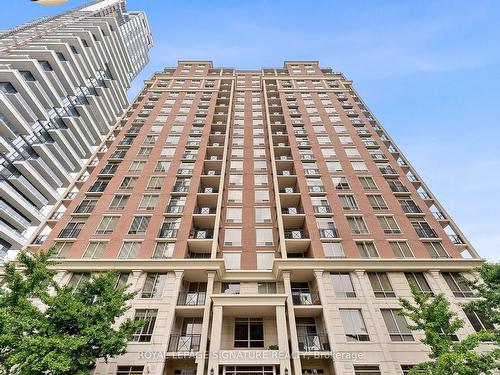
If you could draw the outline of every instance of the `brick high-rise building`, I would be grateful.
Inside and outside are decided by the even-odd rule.
[[[151,33],[145,14],[141,12],[128,12],[125,8],[125,0],[98,0],[91,3],[58,15],[37,20],[0,33],[0,262],[9,252],[12,256],[27,243],[40,223],[75,181],[75,177],[129,106],[127,94],[131,81],[148,62],[148,52],[152,45]]]
[[[404,374],[412,364],[426,360],[425,347],[419,342],[420,334],[408,331],[405,320],[398,315],[398,297],[410,297],[410,281],[427,293],[444,293],[467,323],[459,333],[459,338],[485,324],[476,314],[465,314],[458,305],[472,294],[458,277],[481,263],[481,259],[352,87],[352,83],[341,74],[319,67],[317,62],[286,62],[283,68],[254,71],[214,68],[209,61],[186,61],[153,76],[121,122],[111,132],[74,187],[40,229],[39,237],[29,248],[36,251],[55,244],[60,261],[58,281],[76,286],[92,272],[114,269],[120,272],[118,281],[138,292],[128,316],[148,319],[149,323],[135,335],[126,355],[98,366],[94,374],[223,374],[227,375],[316,374]]]

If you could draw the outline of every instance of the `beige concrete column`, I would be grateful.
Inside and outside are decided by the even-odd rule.
[[[209,364],[208,368],[209,374],[211,369],[214,369],[214,374],[218,374],[219,361],[218,356],[220,351],[222,330],[223,310],[223,306],[214,304],[213,309],[210,350],[209,355]]]
[[[207,350],[208,335],[210,318],[211,296],[213,290],[215,275],[215,271],[208,271],[207,274],[207,284],[204,310],[202,330],[200,342],[200,354],[197,360],[197,375],[204,375],[205,363],[206,363],[205,354]]]
[[[332,324],[332,320],[331,315],[326,303],[327,299],[326,293],[324,287],[324,282],[323,278],[324,272],[323,270],[314,270],[314,273],[319,296],[322,305],[322,309],[325,329],[328,336],[328,340],[332,354],[337,352],[333,338],[334,338],[334,334]],[[332,356],[332,363],[334,370],[336,374],[343,374],[343,368],[342,364],[334,360],[335,356]]]
[[[295,316],[292,295],[290,277],[290,272],[284,271],[282,275],[284,286],[285,292],[287,296],[287,301],[286,301],[288,313],[289,328],[291,345],[292,352],[290,353],[291,355],[294,373],[297,375],[301,375],[302,373],[301,363],[299,355],[299,350],[297,334]]]
[[[166,344],[164,350],[165,354],[168,350],[168,346],[170,341],[170,336],[175,319],[175,307],[177,303],[178,295],[181,287],[183,274],[185,272],[181,270],[174,270],[175,276],[174,284],[172,288],[172,293],[170,299],[170,304],[171,309],[168,315],[166,325],[165,324],[166,330],[166,338],[167,336]],[[163,374],[164,372],[165,360],[159,367],[159,371],[156,372],[156,374]]]
[[[285,368],[289,369],[289,375],[291,370],[290,367],[290,356],[288,344],[288,338],[286,320],[286,316],[285,305],[277,305],[276,308],[276,321],[278,336],[278,345],[280,357],[280,375],[285,375]]]
[[[382,369],[385,365],[386,368],[393,367],[398,364],[392,357],[390,352],[387,347],[386,343],[389,339],[386,330],[385,322],[384,322],[379,309],[375,308],[373,303],[371,303],[372,295],[371,284],[369,287],[369,281],[365,270],[355,270],[354,272],[358,280],[362,290],[363,297],[365,300],[366,305],[369,311],[369,316],[371,317],[376,334],[379,347],[383,355],[383,363],[380,364]]]

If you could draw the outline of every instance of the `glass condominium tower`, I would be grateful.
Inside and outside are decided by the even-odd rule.
[[[43,222],[52,208],[75,182],[76,177],[129,106],[127,94],[131,81],[148,62],[148,53],[153,43],[145,13],[126,11],[124,0],[102,0],[50,17],[43,18],[0,33],[0,259],[13,255],[29,241],[37,226]]]
[[[284,375],[323,374],[349,375],[406,374],[412,365],[426,360],[426,348],[420,343],[421,333],[410,332],[400,315],[397,297],[410,297],[410,282],[426,293],[444,293],[467,324],[458,332],[459,339],[486,323],[474,314],[466,315],[459,305],[472,295],[460,278],[482,262],[479,256],[342,73],[319,67],[318,62],[285,62],[284,67],[249,71],[214,67],[210,61],[180,61],[177,67],[155,73],[73,186],[53,210],[28,248],[35,252],[55,245],[58,263],[58,282],[76,286],[94,272],[112,269],[119,271],[119,282],[137,292],[126,317],[146,319],[148,323],[133,336],[125,355],[97,365],[94,375],[166,374]]]

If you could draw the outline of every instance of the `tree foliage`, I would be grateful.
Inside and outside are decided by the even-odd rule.
[[[76,289],[69,286],[59,286],[53,279],[56,273],[51,268],[54,264],[50,259],[52,251],[34,255],[24,252],[20,253],[16,263],[12,262],[5,265],[4,283],[0,295],[0,374],[5,375],[88,375],[99,358],[107,359],[124,353],[128,342],[133,334],[144,322],[127,320],[115,328],[116,320],[128,310],[127,301],[134,297],[122,287],[116,287],[117,274],[110,272],[102,273],[83,282]]]
[[[408,325],[411,330],[423,332],[424,336],[421,341],[430,348],[429,361],[414,366],[409,375],[478,375],[482,374],[487,375],[493,374],[495,369],[499,369],[500,351],[499,347],[498,334],[495,330],[484,330],[470,334],[462,341],[454,340],[457,331],[464,326],[464,321],[457,316],[450,308],[450,304],[443,294],[439,294],[434,297],[428,294],[418,291],[415,285],[410,285],[413,298],[413,302],[400,297],[400,302],[403,308],[402,314],[410,319],[412,323]],[[494,272],[486,265],[486,283],[489,287],[479,286],[478,279],[471,283],[475,291],[482,290],[483,299],[474,300],[464,308],[474,308],[481,306],[485,316],[490,317],[498,316],[498,304],[493,303],[498,296],[498,273]],[[495,293],[491,293],[491,289],[496,289],[496,297],[492,299]],[[496,282],[493,276],[489,278],[492,274],[496,274]],[[488,344],[479,348],[482,343]]]

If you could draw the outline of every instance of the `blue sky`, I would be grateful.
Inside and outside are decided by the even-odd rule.
[[[500,260],[500,153],[497,139],[500,122],[495,111],[500,102],[500,1],[319,1],[311,2],[291,0],[216,1],[128,0],[128,9],[147,10],[155,41],[150,63],[131,88],[134,94],[142,85],[142,81],[166,66],[175,66],[177,60],[194,59],[213,60],[216,65],[249,69],[271,66],[281,66],[284,60],[319,60],[321,64],[342,71],[353,81],[357,90],[482,256],[492,260]],[[26,0],[2,0],[1,30],[41,16],[51,14],[85,2],[80,0],[71,0],[67,6],[43,7]]]

